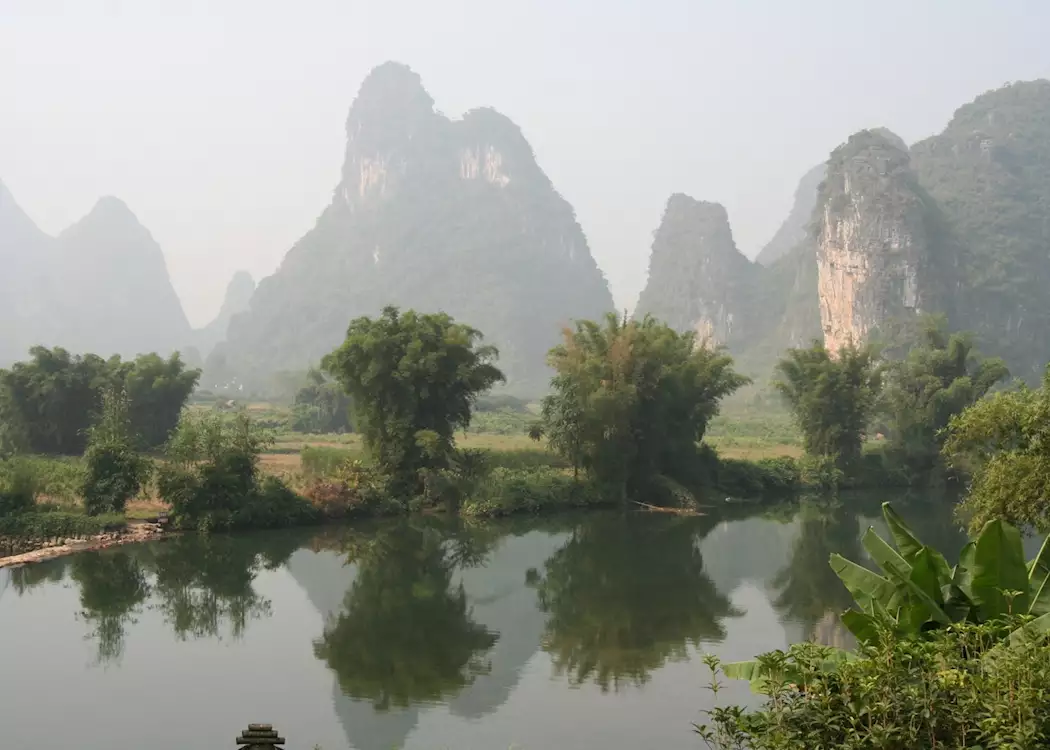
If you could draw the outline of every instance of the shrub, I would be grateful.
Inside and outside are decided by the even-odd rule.
[[[801,484],[801,477],[798,462],[788,456],[751,461],[736,459],[719,459],[716,471],[716,486],[720,490],[739,497],[758,497],[767,495],[788,493],[798,490]]]
[[[1046,635],[1028,632],[1008,649],[998,645],[1020,622],[1017,618],[978,625],[959,624],[932,634],[925,642],[901,638],[888,629],[877,642],[861,646],[856,657],[843,662],[834,670],[826,669],[832,650],[812,644],[794,645],[788,652],[776,651],[759,657],[770,676],[763,691],[768,699],[759,711],[747,712],[736,706],[717,708],[707,712],[712,723],[695,727],[710,748],[764,750],[804,750],[817,747],[850,749],[927,747],[1046,748],[1050,742],[1050,714],[1045,705],[1050,690],[1050,653]],[[715,675],[711,687],[718,690],[719,660],[704,658]]]
[[[464,516],[483,517],[495,517],[524,512],[537,513],[557,509],[603,505],[603,500],[592,483],[575,481],[570,474],[547,468],[524,470],[496,468],[479,481],[473,493],[462,503],[461,512]]]
[[[305,491],[305,497],[322,517],[330,519],[347,518],[371,514],[380,505],[384,490],[384,483],[375,470],[355,460],[348,460],[335,470],[331,478],[316,480]]]
[[[0,462],[0,518],[11,516],[29,511],[34,507],[40,490],[41,483],[37,467],[30,461],[20,458],[14,458]]]
[[[85,455],[86,469],[82,491],[85,509],[90,516],[109,512],[123,513],[129,500],[137,495],[147,481],[152,470],[152,464],[149,459],[131,450],[130,446],[108,445],[91,445]]]
[[[246,414],[239,414],[232,421],[210,414],[186,414],[168,446],[169,463],[158,471],[158,488],[161,496],[171,507],[173,521],[179,527],[194,527],[200,530],[282,526],[309,521],[316,517],[315,509],[276,478],[261,479],[258,470],[259,454],[273,437],[252,422]]]
[[[86,537],[96,535],[108,530],[118,529],[124,527],[124,519],[116,515],[86,516],[79,513],[30,511],[8,516],[0,516],[0,549],[5,554],[15,554],[20,549],[33,547],[40,543],[58,539]]]

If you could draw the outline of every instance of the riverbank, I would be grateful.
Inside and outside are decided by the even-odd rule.
[[[0,568],[13,567],[37,563],[82,552],[104,549],[121,545],[162,539],[170,534],[160,524],[147,521],[130,521],[124,529],[109,531],[83,538],[69,538],[56,542],[46,542],[30,550],[21,553],[0,558]]]

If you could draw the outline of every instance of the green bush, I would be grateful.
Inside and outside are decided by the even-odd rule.
[[[720,490],[737,497],[762,497],[770,495],[790,493],[798,490],[801,485],[801,477],[798,462],[788,456],[750,461],[738,459],[719,459],[716,471],[716,486]]]
[[[55,539],[85,537],[99,534],[105,531],[124,527],[125,523],[123,517],[114,514],[95,516],[87,516],[79,513],[57,512],[35,512],[31,511],[4,517],[0,516],[0,538],[17,539],[28,542],[48,541]]]
[[[82,490],[85,509],[90,516],[109,512],[123,513],[129,500],[137,495],[147,481],[152,470],[152,464],[149,459],[131,450],[129,446],[111,445],[90,445],[85,457],[86,468]]]
[[[839,663],[836,670],[826,668],[833,651],[810,643],[793,646],[788,652],[777,651],[758,657],[769,677],[763,690],[768,699],[760,709],[750,713],[737,706],[715,708],[707,712],[712,723],[695,727],[710,748],[725,750],[807,750],[812,747],[851,750],[886,748],[1031,748],[1050,746],[1050,712],[1046,703],[1050,690],[1050,653],[1046,635],[1024,631],[1025,637],[1004,648],[999,644],[1020,624],[1021,617],[978,625],[960,624],[932,633],[924,642],[902,638],[887,629],[876,642],[861,646],[855,657]],[[711,687],[718,690],[719,660],[704,658],[715,675]]]
[[[547,450],[517,449],[513,450],[484,450],[485,459],[488,466],[492,468],[501,468],[521,470],[544,468],[567,468],[571,465],[567,460]]]
[[[171,505],[172,518],[177,526],[202,530],[286,526],[313,520],[318,515],[313,507],[276,478],[261,478],[258,468],[259,454],[273,439],[244,413],[230,421],[211,414],[187,415],[183,417],[168,447],[169,462],[158,470],[158,487],[161,497]]]
[[[25,459],[19,458],[11,458],[0,463],[0,518],[27,512],[34,508],[41,484],[39,473],[35,464]]]
[[[592,483],[575,481],[572,476],[561,471],[548,468],[541,468],[526,470],[495,468],[479,481],[470,496],[462,503],[461,512],[464,516],[481,517],[496,517],[520,513],[538,513],[551,510],[602,505],[603,501]]]

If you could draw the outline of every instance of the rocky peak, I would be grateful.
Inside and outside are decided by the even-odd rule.
[[[635,315],[651,314],[679,331],[695,331],[700,339],[726,343],[746,330],[755,302],[752,297],[757,269],[736,247],[725,208],[721,204],[696,200],[681,193],[670,196],[652,246],[648,281],[639,299]]]
[[[850,342],[858,344],[883,325],[935,307],[937,280],[932,264],[934,252],[928,226],[928,210],[911,167],[909,154],[893,138],[867,129],[856,134],[831,154],[816,209],[818,286],[822,329],[826,346],[833,352]]]
[[[772,238],[761,250],[756,258],[757,262],[765,266],[769,266],[780,258],[784,256],[801,243],[810,239],[809,227],[817,201],[819,187],[825,176],[826,164],[821,164],[812,168],[802,177],[795,191],[792,207],[788,216]]]
[[[210,323],[195,332],[194,345],[201,357],[207,357],[215,346],[225,340],[232,317],[249,309],[251,299],[256,289],[256,284],[251,274],[244,270],[239,270],[232,277],[227,286],[219,313]]]

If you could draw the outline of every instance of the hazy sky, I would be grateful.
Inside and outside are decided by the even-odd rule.
[[[572,203],[619,305],[631,307],[645,280],[650,242],[668,195],[678,191],[726,205],[739,248],[752,257],[784,218],[799,177],[856,129],[884,124],[911,142],[941,129],[957,106],[1008,81],[1050,76],[1050,3],[1046,0],[719,0],[536,0],[513,2],[497,0],[164,0],[0,0],[0,178],[40,227],[54,234],[86,213],[101,194],[124,199],[159,242],[189,317],[198,326],[215,314],[227,279],[239,268],[267,276],[328,203],[343,159],[345,114],[368,70],[391,58],[415,68],[440,110],[454,117],[475,106],[492,105],[518,123],[558,190]]]

